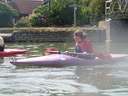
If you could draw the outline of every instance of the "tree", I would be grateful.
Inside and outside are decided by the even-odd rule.
[[[54,26],[70,25],[73,23],[73,10],[70,6],[69,8],[69,5],[71,1],[72,0],[53,0],[49,3],[51,4],[48,4],[42,5],[37,8],[33,11],[33,13],[30,17],[31,19],[30,20],[32,24],[32,26],[52,26],[56,25]],[[39,18],[42,17],[41,19]]]
[[[90,24],[90,22],[94,21],[97,22],[101,19],[103,18],[104,14],[104,4],[105,0],[50,0],[49,4],[42,5],[38,7],[34,10],[32,15],[30,17],[30,21],[31,19],[32,26],[55,26],[53,25],[57,26],[70,25],[70,27],[73,23],[73,7],[71,7],[71,5],[76,4],[78,6],[77,9],[76,14],[77,12],[77,24],[81,25]],[[42,17],[42,19],[39,18]],[[46,18],[43,17],[48,17]]]
[[[17,11],[13,9],[13,8],[8,5],[4,3],[0,2],[0,27],[8,27],[13,26],[13,18],[17,16],[18,16],[18,15]]]
[[[31,27],[31,24],[28,16],[20,18],[20,20],[18,20],[15,26],[18,27]]]
[[[89,8],[91,9],[92,18],[90,19],[92,19],[96,22],[100,20],[105,18],[105,0],[90,0]]]
[[[78,5],[80,5],[78,13],[78,17],[79,23],[83,25],[84,24],[93,24],[91,23],[96,24],[99,20],[104,19],[105,13],[105,0],[78,0]]]

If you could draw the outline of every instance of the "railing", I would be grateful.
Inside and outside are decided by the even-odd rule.
[[[121,12],[126,12],[126,11],[128,7],[128,0],[118,0],[119,8]]]
[[[120,17],[118,18],[128,16],[127,13],[128,15],[128,0],[106,0],[105,5],[105,13],[106,17],[112,17],[112,16],[116,18],[116,17]]]

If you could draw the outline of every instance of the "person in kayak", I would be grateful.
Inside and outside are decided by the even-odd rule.
[[[107,59],[111,58],[110,54],[102,53],[100,53],[96,52],[92,45],[91,41],[89,40],[86,33],[81,31],[77,31],[75,32],[74,32],[73,36],[75,43],[75,52],[71,52],[65,51],[66,52],[61,52],[56,48],[51,48],[53,47],[49,48],[46,48],[44,51],[44,55],[57,54],[62,54],[69,55],[75,57],[83,58],[88,59],[95,59],[95,57],[99,57],[101,59]]]
[[[85,53],[87,58],[88,58],[89,55],[89,59],[90,58],[94,57],[92,58],[96,57],[94,55],[94,49],[91,42],[87,37],[87,34],[84,32],[80,31],[76,31],[75,33],[74,31],[73,39],[74,37],[75,45],[75,52],[78,53]],[[88,55],[87,56],[87,54],[88,54]]]
[[[105,59],[103,60],[108,59],[110,59],[108,60],[112,59],[111,55],[108,53],[100,53],[96,52],[96,51],[93,47],[91,42],[88,38],[86,33],[81,31],[76,31],[75,33],[74,31],[74,36],[73,36],[75,43],[75,52],[78,53],[85,53],[85,55],[80,55],[77,57],[83,57],[87,59],[95,59],[93,58],[98,57],[100,59]]]
[[[87,38],[87,34],[81,31],[76,31],[74,34],[73,39],[74,37],[75,45],[75,52],[80,53],[86,52],[87,53],[93,53],[93,47],[91,41]]]
[[[75,54],[74,52],[70,52],[66,51],[61,53],[57,48],[51,48],[53,47],[49,48],[46,48],[44,51],[44,55],[57,54],[64,54],[69,55],[75,57],[85,58],[88,59],[96,57],[93,55],[93,48],[91,43],[89,39],[87,39],[87,37],[85,33],[83,32],[75,32],[73,37],[76,44],[75,49]]]
[[[5,46],[3,37],[0,36],[0,51],[4,51],[4,48]]]

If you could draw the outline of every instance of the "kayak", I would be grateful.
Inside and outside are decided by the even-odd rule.
[[[116,60],[120,60],[120,59],[128,56],[127,54],[110,54],[112,55],[112,59],[110,60],[104,60],[96,58],[97,59],[85,59],[71,56],[63,54],[51,54],[51,55],[36,57],[29,58],[16,60],[14,61],[10,61],[10,63],[16,66],[20,66],[24,67],[29,66],[37,66],[52,67],[61,67],[70,66],[85,65],[90,64],[88,65],[93,64],[98,64],[111,62],[115,62]]]
[[[14,56],[18,54],[23,54],[27,52],[25,49],[4,49],[4,51],[0,51],[0,57],[7,57]]]

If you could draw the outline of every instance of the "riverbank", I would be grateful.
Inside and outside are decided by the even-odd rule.
[[[101,22],[98,26],[99,27],[93,26],[75,27],[36,27],[18,28],[0,28],[0,36],[1,34],[4,38],[6,42],[64,42],[68,41],[68,42],[72,40],[72,36],[73,32],[79,29],[82,29],[87,32],[88,36],[90,37],[93,42],[105,42],[107,37],[107,36],[109,37],[111,42],[127,42],[128,40],[127,35],[128,37],[128,20],[111,20],[110,22],[109,20],[109,25],[110,29],[107,26],[107,25],[106,21]],[[107,34],[105,33],[110,31],[110,34],[108,32]],[[108,35],[108,34],[111,35],[109,36]]]
[[[72,41],[72,36],[73,32],[79,29],[81,29],[87,32],[88,34],[89,35],[90,35],[95,32],[95,33],[99,32],[98,33],[100,32],[100,35],[99,36],[101,35],[101,31],[102,32],[105,30],[100,30],[99,28],[95,27],[65,27],[59,28],[61,27],[57,28],[59,27],[41,27],[37,28],[29,27],[31,28],[26,27],[28,28],[1,28],[0,31],[1,36],[3,36],[6,42],[61,42]],[[97,37],[99,38],[100,38],[100,37]],[[95,35],[96,37],[96,34]],[[96,38],[95,39],[96,41]]]

